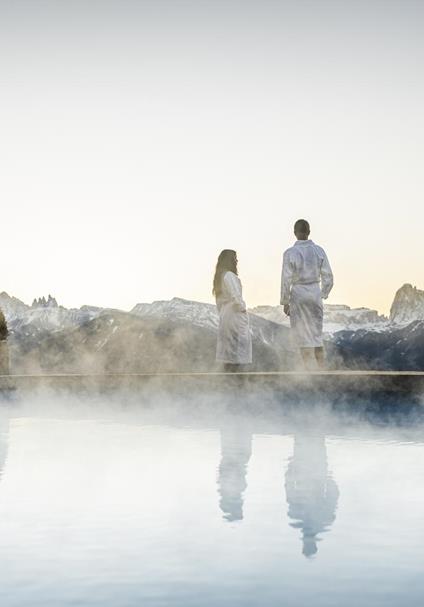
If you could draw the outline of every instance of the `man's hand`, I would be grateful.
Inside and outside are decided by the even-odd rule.
[[[285,304],[283,308],[284,312],[287,316],[290,316],[290,308],[289,304]]]

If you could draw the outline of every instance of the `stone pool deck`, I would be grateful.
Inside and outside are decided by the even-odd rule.
[[[383,395],[419,397],[424,394],[424,372],[372,371],[326,371],[324,372],[252,372],[230,374],[226,373],[149,373],[71,374],[15,375],[0,376],[0,391],[4,393],[11,390],[26,393],[44,389],[67,391],[99,392],[122,389],[142,392],[153,389],[173,393],[180,393],[230,390],[242,393],[271,392],[277,395],[302,398],[306,395],[335,397],[343,395],[354,395],[368,397]]]

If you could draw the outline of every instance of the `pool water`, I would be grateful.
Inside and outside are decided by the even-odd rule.
[[[424,429],[420,424],[378,425],[335,419],[330,413],[267,417],[266,411],[259,416],[236,411],[188,408],[125,406],[115,402],[86,402],[49,398],[3,408],[0,419],[0,604],[5,607],[26,606],[208,606],[377,606],[422,605],[424,592]]]

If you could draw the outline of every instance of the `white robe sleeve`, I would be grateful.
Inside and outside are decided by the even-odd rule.
[[[293,276],[293,271],[292,269],[288,251],[285,251],[283,258],[282,272],[281,281],[281,289],[280,304],[285,305],[290,303],[290,293],[292,284]]]
[[[235,309],[242,312],[246,312],[246,304],[243,299],[242,294],[242,288],[240,279],[232,272],[227,272],[224,277],[224,283],[227,289],[232,301],[233,305]]]
[[[327,299],[333,287],[333,274],[327,257],[324,251],[324,256],[323,261],[321,267],[321,291],[322,299]]]

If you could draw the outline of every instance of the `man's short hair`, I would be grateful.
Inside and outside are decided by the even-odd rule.
[[[310,233],[310,227],[309,222],[303,219],[300,219],[295,222],[294,227],[294,232],[297,233],[304,234],[306,235]]]

